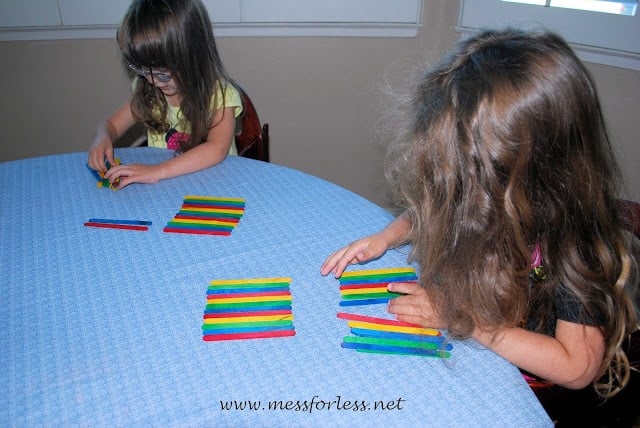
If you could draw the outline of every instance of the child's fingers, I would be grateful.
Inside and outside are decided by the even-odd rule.
[[[410,295],[420,295],[425,293],[425,291],[422,287],[415,283],[388,283],[387,289],[392,292]]]
[[[321,274],[326,276],[329,272],[333,272],[338,278],[342,272],[338,273],[337,266],[342,258],[347,249],[346,247],[335,252],[326,259],[321,268]]]

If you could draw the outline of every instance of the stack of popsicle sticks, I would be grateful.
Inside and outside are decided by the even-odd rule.
[[[405,282],[414,283],[418,280],[414,268],[407,267],[405,268],[392,268],[344,272],[339,281],[342,300],[339,306],[352,306],[385,303],[399,294],[387,291],[387,285],[391,282]]]
[[[211,281],[207,289],[207,303],[204,313],[204,321],[202,326],[203,340],[212,341],[283,337],[295,335],[292,310],[292,298],[289,287],[292,278],[265,278],[230,280],[217,280]]]
[[[347,320],[353,336],[345,336],[341,347],[356,350],[360,352],[443,358],[449,358],[452,345],[446,342],[446,338],[441,330],[429,328],[424,328],[417,325],[394,320],[340,312],[337,317]]]
[[[183,199],[183,203],[178,213],[168,222],[162,231],[173,233],[200,234],[229,236],[238,224],[244,213],[245,207],[245,200],[242,198],[219,197],[188,195]]]

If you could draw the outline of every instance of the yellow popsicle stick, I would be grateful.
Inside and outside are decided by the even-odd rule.
[[[366,329],[373,330],[395,332],[413,334],[432,336],[437,336],[441,333],[436,329],[428,328],[422,328],[401,326],[397,326],[381,324],[370,323],[357,321],[349,321],[348,324],[349,327]]]
[[[388,292],[388,289],[385,287],[377,287],[373,288],[369,288],[347,289],[341,289],[340,292],[343,295],[355,295],[359,294],[378,293]]]
[[[259,284],[282,283],[286,282],[291,283],[292,279],[289,277],[276,277],[272,278],[265,278],[243,279],[219,280],[212,280],[209,285],[230,285],[253,284]]]
[[[190,207],[184,209],[185,211],[194,212],[210,213],[231,214],[236,214],[244,212],[244,208],[235,208],[231,209],[223,208],[194,208]]]
[[[184,197],[184,199],[188,199],[206,201],[226,201],[241,202],[245,202],[245,198],[233,197],[224,197],[206,196],[188,195]]]
[[[189,224],[199,224],[214,225],[231,226],[235,226],[238,222],[223,221],[217,220],[205,220],[189,219],[175,218],[171,220],[172,223]]]
[[[293,320],[293,315],[270,315],[266,316],[251,316],[235,317],[213,318],[208,318],[204,319],[204,324],[215,324],[238,323],[250,322],[273,321],[284,321]]]
[[[258,302],[281,301],[292,301],[291,295],[280,295],[278,296],[250,297],[221,298],[209,299],[206,301],[210,304],[218,304],[239,303]]]
[[[397,273],[415,273],[414,268],[408,267],[399,267],[395,268],[388,268],[367,270],[363,270],[344,272],[341,277],[346,277],[368,275],[382,274]]]

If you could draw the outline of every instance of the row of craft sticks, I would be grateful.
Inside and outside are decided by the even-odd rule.
[[[220,197],[189,195],[184,197],[182,205],[178,213],[166,225],[163,230],[164,232],[175,233],[199,234],[229,236],[238,224],[241,218],[244,214],[245,206],[245,200],[242,198]]]
[[[284,277],[276,278],[262,278],[231,280],[212,280],[207,288],[207,302],[203,316],[203,340],[208,341],[239,340],[246,339],[288,337],[296,335],[293,323],[292,298],[289,286],[292,278]]]
[[[417,276],[415,270],[410,267],[391,268],[353,271],[343,273],[339,281],[340,285],[341,301],[339,306],[353,306],[386,303],[400,294],[388,292],[387,287],[390,282],[417,282]]]
[[[387,319],[340,312],[337,317],[347,320],[353,336],[344,336],[342,348],[353,349],[360,352],[443,358],[449,358],[452,345],[446,342],[446,337],[439,329],[425,328],[416,325]]]

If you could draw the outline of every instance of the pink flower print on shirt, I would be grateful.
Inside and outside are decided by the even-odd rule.
[[[165,134],[165,140],[167,143],[167,148],[175,151],[179,151],[183,143],[187,142],[191,135],[184,133],[180,132],[173,128],[172,128]]]

